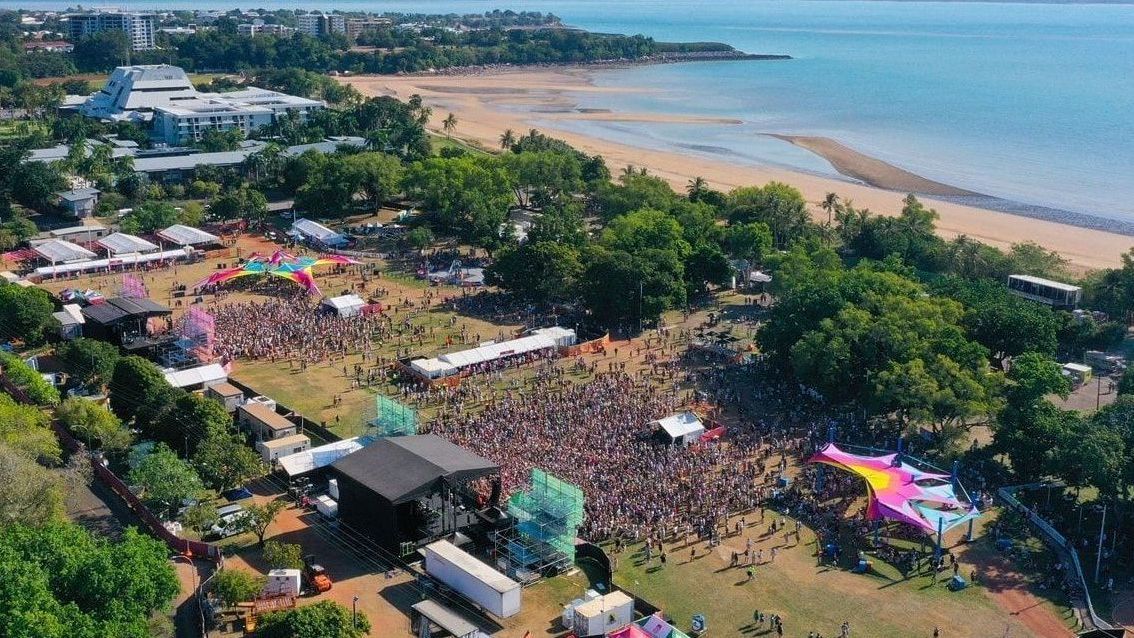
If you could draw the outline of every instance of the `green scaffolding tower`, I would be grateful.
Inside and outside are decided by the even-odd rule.
[[[376,417],[368,422],[369,426],[375,430],[374,436],[381,437],[413,435],[417,434],[417,411],[379,393],[376,397]]]
[[[530,489],[513,494],[508,500],[507,511],[513,522],[511,526],[494,534],[496,556],[505,561],[510,572],[523,582],[530,582],[543,575],[565,571],[573,565],[575,558],[575,541],[578,529],[584,519],[584,500],[581,488],[538,469],[532,469]]]

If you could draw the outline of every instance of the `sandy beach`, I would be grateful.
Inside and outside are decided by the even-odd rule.
[[[825,157],[841,173],[848,176],[847,181],[774,167],[750,166],[677,153],[638,148],[555,128],[556,121],[583,120],[685,124],[730,124],[736,122],[718,118],[605,111],[601,109],[579,110],[572,95],[639,90],[634,87],[597,87],[591,83],[589,70],[578,68],[493,71],[471,75],[403,76],[360,76],[342,79],[367,96],[390,95],[403,99],[418,93],[434,110],[430,128],[441,130],[441,120],[451,111],[459,120],[454,136],[489,149],[498,149],[500,133],[509,128],[520,134],[534,127],[545,133],[563,139],[586,153],[602,155],[614,174],[625,165],[648,168],[651,173],[669,180],[677,190],[683,190],[691,177],[704,177],[713,187],[727,191],[739,186],[760,185],[773,180],[793,184],[812,202],[815,216],[826,220],[817,204],[831,191],[878,214],[897,214],[906,191],[924,193],[922,200],[939,212],[938,230],[946,238],[965,235],[1002,248],[1030,240],[1062,254],[1076,272],[1120,265],[1120,255],[1134,246],[1134,237],[988,210],[933,198],[973,194],[946,184],[937,183],[855,151],[832,139],[790,136],[780,138]]]

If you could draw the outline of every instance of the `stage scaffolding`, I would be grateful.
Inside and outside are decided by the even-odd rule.
[[[491,533],[498,566],[525,584],[533,582],[543,575],[564,572],[574,564],[576,534],[584,518],[583,493],[579,487],[561,480],[537,468],[532,468],[530,489],[512,495],[507,502],[507,512],[511,520],[509,525]]]
[[[368,426],[374,429],[373,436],[377,437],[400,436],[413,435],[417,434],[417,411],[379,393],[376,397],[375,404],[376,414],[375,418],[368,421]]]

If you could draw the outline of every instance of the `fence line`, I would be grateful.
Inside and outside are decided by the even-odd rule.
[[[1035,511],[1029,508],[1014,497],[1015,492],[1042,486],[1042,483],[1003,487],[998,490],[998,496],[1012,508],[1025,514],[1026,520],[1036,528],[1045,541],[1070,563],[1080,588],[1086,613],[1080,607],[1078,614],[1084,625],[1089,623],[1094,629],[1107,630],[1115,628],[1095,613],[1086,579],[1083,573],[1077,550],[1058,530]]]

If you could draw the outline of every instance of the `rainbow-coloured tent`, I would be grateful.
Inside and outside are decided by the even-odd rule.
[[[297,257],[280,250],[267,257],[254,253],[243,265],[218,271],[195,285],[194,287],[220,284],[241,277],[253,275],[267,275],[280,277],[297,283],[304,287],[309,294],[319,294],[319,289],[315,282],[311,270],[317,266],[335,264],[355,264],[360,263],[344,256],[328,255],[317,257]]]
[[[967,499],[963,492],[959,495],[950,475],[921,470],[898,458],[896,453],[879,456],[867,456],[852,454],[839,449],[834,443],[829,443],[812,457],[809,462],[826,464],[857,474],[867,482],[869,493],[868,518],[874,520],[885,518],[909,524],[931,533],[949,529],[977,517],[980,512]]]

